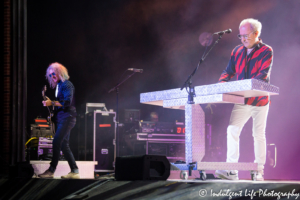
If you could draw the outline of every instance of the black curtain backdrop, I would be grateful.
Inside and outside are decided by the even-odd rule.
[[[224,0],[220,1],[194,0],[154,0],[150,1],[142,0],[133,0],[119,1],[115,0],[95,1],[40,1],[28,0],[28,126],[38,116],[47,117],[47,111],[42,105],[41,89],[46,83],[45,77],[46,67],[53,62],[59,62],[66,66],[76,90],[76,102],[78,112],[83,112],[82,105],[88,102],[105,103],[108,109],[116,109],[116,93],[107,93],[119,80],[123,72],[128,68],[135,68],[144,69],[144,74],[137,73],[121,86],[119,96],[120,119],[122,123],[124,109],[141,109],[141,119],[147,119],[151,111],[159,112],[160,121],[181,121],[184,115],[183,111],[164,109],[155,106],[143,105],[139,103],[140,93],[179,88],[196,66],[205,48],[199,43],[200,33],[207,32],[211,33],[231,28],[233,32],[224,36],[199,69],[193,79],[193,85],[204,85],[216,83],[227,64],[232,50],[241,41],[237,38],[239,23],[246,18],[254,18],[260,20],[263,24],[261,37],[264,42],[274,48],[274,61],[271,78],[271,84],[280,87],[280,95],[272,97],[267,126],[267,144],[275,143],[278,149],[277,167],[266,172],[266,178],[273,179],[300,179],[298,171],[300,164],[298,157],[299,145],[299,128],[300,107],[298,101],[300,93],[298,58],[300,47],[300,19],[299,15],[300,3],[295,0],[282,1],[278,0]],[[226,132],[232,105],[220,104],[213,106],[213,115],[209,110],[202,106],[213,124],[212,131],[215,141],[223,144],[224,152],[226,152]],[[240,162],[253,162],[254,156],[252,133],[252,121],[249,121],[242,132],[241,137],[241,153]],[[54,89],[49,89],[46,95],[54,99]],[[247,175],[241,174],[241,178],[250,176],[247,171]]]

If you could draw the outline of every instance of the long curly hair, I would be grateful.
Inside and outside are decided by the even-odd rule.
[[[46,78],[48,81],[51,88],[55,88],[56,87],[56,83],[52,81],[52,80],[49,76],[50,72],[49,74],[50,69],[52,69],[60,79],[63,83],[66,79],[67,80],[71,77],[68,74],[68,70],[61,64],[57,62],[50,64],[46,71]]]

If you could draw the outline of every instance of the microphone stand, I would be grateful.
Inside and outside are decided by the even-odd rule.
[[[182,86],[180,90],[182,90],[185,86],[186,88],[188,87],[190,89],[187,89],[188,95],[188,99],[187,103],[190,104],[194,104],[194,97],[196,96],[194,87],[192,85],[192,78],[198,69],[199,67],[204,61],[206,57],[214,47],[219,41],[222,37],[222,34],[220,34],[218,39],[217,39],[213,45],[206,54],[206,52],[205,52],[207,48],[206,48],[202,57],[198,63],[197,67],[196,67],[192,73],[185,82]],[[189,175],[191,175],[191,172],[194,167],[195,162],[194,164],[193,162],[188,164],[187,165],[189,169]]]
[[[133,73],[127,76],[126,78],[111,89],[107,92],[109,93],[115,91],[116,91],[116,121],[117,119],[116,124],[117,124],[116,131],[116,149],[117,153],[116,151],[116,156],[119,156],[119,105],[118,101],[119,97],[118,98],[119,94],[119,86],[123,84],[126,81],[137,72],[133,72]]]
[[[187,89],[188,95],[188,99],[187,103],[190,104],[194,104],[194,97],[196,96],[194,87],[192,85],[192,78],[198,69],[199,67],[204,61],[207,56],[210,52],[212,50],[222,37],[222,35],[219,35],[219,37],[215,42],[213,45],[206,54],[204,53],[197,66],[194,70],[191,75],[189,75],[188,79],[185,81],[180,90],[181,90],[185,87],[190,89]]]

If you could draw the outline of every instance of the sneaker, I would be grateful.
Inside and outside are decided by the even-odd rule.
[[[43,178],[53,178],[54,177],[54,173],[48,170],[47,170],[43,173],[38,175],[38,177]]]
[[[217,170],[215,171],[216,177],[223,179],[232,180],[239,180],[238,175],[238,174],[233,171],[227,170]]]
[[[255,181],[264,181],[263,174],[263,172],[259,171],[252,171],[251,174],[252,180]]]
[[[64,176],[61,176],[62,179],[80,179],[80,177],[79,173],[75,173],[71,172],[66,175]]]

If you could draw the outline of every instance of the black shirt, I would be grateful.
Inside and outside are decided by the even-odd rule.
[[[55,107],[55,111],[57,120],[63,119],[67,117],[76,117],[77,113],[76,112],[75,101],[74,97],[75,89],[73,85],[69,80],[65,80],[64,82],[60,81],[58,84],[58,91],[56,99],[62,106],[63,107]]]

